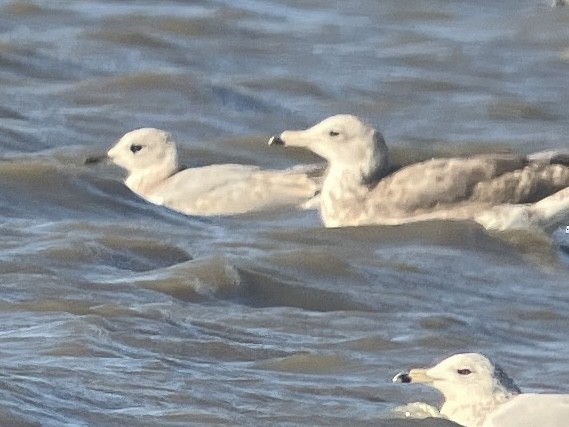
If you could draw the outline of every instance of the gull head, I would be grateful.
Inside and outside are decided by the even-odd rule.
[[[393,378],[393,382],[412,383],[424,383],[437,389],[444,395],[446,403],[454,400],[467,401],[501,400],[520,392],[517,386],[502,370],[499,366],[495,366],[486,356],[478,353],[463,353],[453,355],[433,367],[425,369],[421,368],[412,369],[408,372],[398,374]]]
[[[108,151],[107,155],[112,162],[128,171],[131,174],[157,168],[166,170],[168,172],[177,168],[177,151],[175,143],[171,135],[167,132],[159,129],[151,128],[140,128],[127,133]]]
[[[371,179],[384,171],[387,167],[387,147],[383,137],[380,132],[365,123],[356,116],[344,114],[332,116],[305,130],[287,130],[269,140],[269,145],[279,145],[287,147],[300,147],[308,149],[328,161],[331,167],[340,167],[344,169],[359,168],[366,179]]]

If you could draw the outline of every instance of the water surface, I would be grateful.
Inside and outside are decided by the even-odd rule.
[[[412,401],[439,402],[436,391],[389,383],[398,370],[432,363],[455,351],[482,351],[498,360],[525,392],[568,392],[569,257],[536,234],[490,236],[472,223],[436,223],[334,230],[323,230],[316,212],[284,212],[225,218],[191,218],[143,202],[122,185],[123,173],[110,165],[83,165],[87,156],[104,153],[124,132],[145,125],[171,130],[180,144],[182,160],[189,165],[234,162],[279,168],[317,160],[312,154],[266,147],[267,137],[284,129],[307,126],[339,111],[358,114],[381,129],[393,150],[406,158],[426,158],[432,155],[503,150],[524,152],[568,146],[569,8],[551,8],[546,1],[390,1],[360,0],[335,4],[324,0],[222,1],[0,1],[0,424],[16,426],[185,426],[189,425],[354,426],[446,426],[444,421],[389,420],[393,407]],[[549,229],[561,241],[563,232]]]

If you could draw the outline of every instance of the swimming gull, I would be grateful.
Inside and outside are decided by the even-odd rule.
[[[495,365],[484,355],[477,353],[462,353],[451,356],[430,369],[412,369],[407,373],[400,373],[393,378],[393,382],[416,383],[424,383],[437,389],[443,394],[445,400],[440,410],[441,414],[452,421],[468,427],[563,427],[569,424],[569,394],[521,394],[520,390],[499,366]]]
[[[126,170],[128,174],[125,183],[128,188],[147,201],[190,215],[228,215],[272,209],[288,206],[299,206],[311,199],[319,189],[318,181],[309,176],[309,171],[299,168],[283,170],[263,170],[257,166],[234,164],[220,164],[184,169],[179,166],[176,143],[169,132],[153,128],[140,128],[127,133],[106,153],[112,162]]]
[[[320,213],[326,227],[336,227],[372,224],[394,225],[427,220],[475,220],[487,229],[502,230],[552,226],[569,214],[569,162],[566,156],[554,152],[532,157],[506,154],[491,154],[457,158],[435,158],[404,167],[394,172],[389,172],[388,149],[380,132],[351,115],[335,115],[305,130],[285,131],[269,140],[269,145],[307,148],[328,161],[328,167],[321,193]]]

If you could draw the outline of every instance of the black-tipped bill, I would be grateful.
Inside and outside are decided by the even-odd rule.
[[[270,146],[283,146],[285,145],[284,141],[278,136],[276,135],[274,136],[273,136],[269,139],[268,144]]]
[[[394,377],[392,380],[392,382],[401,383],[410,383],[413,381],[412,380],[408,373],[402,372],[401,372],[394,376]]]
[[[108,158],[107,154],[103,155],[90,156],[86,158],[85,159],[83,163],[85,165],[89,165],[101,163],[107,160]]]

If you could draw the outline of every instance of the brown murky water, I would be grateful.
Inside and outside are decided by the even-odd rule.
[[[149,2],[145,1],[0,1],[0,424],[14,426],[186,426],[190,425],[303,426],[446,426],[446,421],[390,420],[392,408],[410,401],[438,402],[435,391],[389,383],[399,369],[433,362],[455,351],[482,351],[500,361],[524,391],[569,392],[569,258],[559,248],[534,235],[490,236],[472,224],[427,224],[335,230],[322,230],[316,212],[294,212],[207,219],[188,217],[143,202],[123,187],[121,171],[109,165],[83,165],[86,156],[105,152],[124,132],[145,125],[171,130],[182,146],[182,159],[189,165],[236,162],[279,168],[316,160],[311,154],[266,148],[266,137],[285,128],[305,127],[332,113],[352,112],[379,126],[393,150],[409,158],[445,153],[508,149],[522,152],[566,146],[569,127],[569,8],[551,8],[546,1],[428,1],[219,0]],[[550,229],[556,242],[563,242],[564,232]]]

